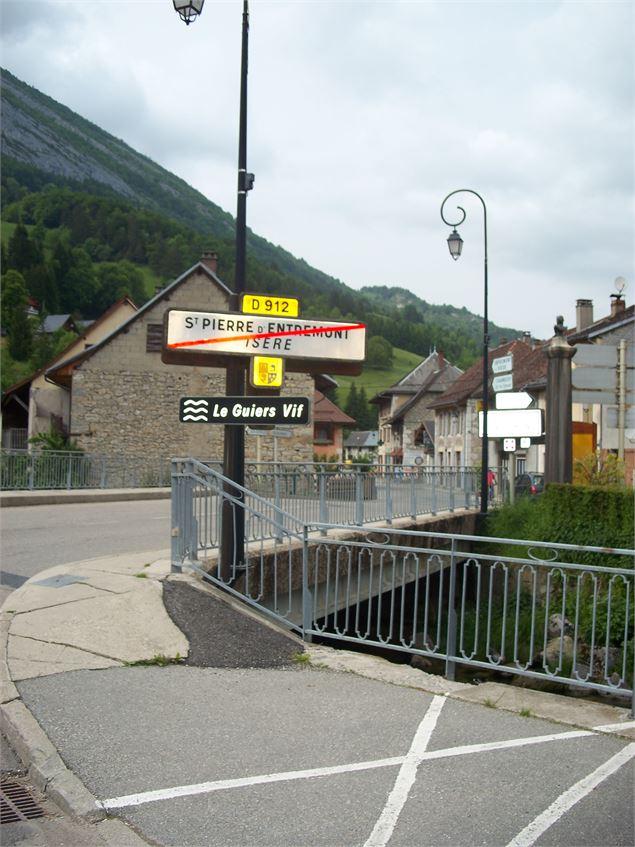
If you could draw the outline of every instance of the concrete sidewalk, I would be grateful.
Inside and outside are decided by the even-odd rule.
[[[31,782],[69,815],[104,827],[100,836],[113,845],[146,843],[119,819],[104,820],[106,810],[70,770],[23,701],[15,684],[69,672],[120,668],[132,665],[177,663],[186,659],[196,647],[185,636],[189,611],[184,608],[178,627],[165,609],[167,588],[181,582],[214,596],[226,611],[227,620],[215,625],[243,627],[245,621],[262,633],[272,632],[288,646],[285,662],[306,650],[312,665],[346,672],[419,691],[446,695],[450,698],[584,728],[611,726],[611,733],[635,740],[635,728],[626,703],[623,708],[496,683],[473,685],[452,682],[404,665],[396,665],[373,656],[309,645],[288,634],[281,634],[275,627],[189,574],[171,575],[167,550],[148,553],[88,560],[50,569],[32,578],[9,596],[0,613],[1,630],[0,679],[2,698],[0,713],[2,730],[27,767]],[[221,649],[221,638],[206,637],[206,649]],[[263,634],[261,650],[280,649],[268,646]]]
[[[0,508],[8,507],[40,505],[51,505],[92,502],[113,502],[118,501],[168,499],[171,495],[171,490],[168,486],[161,488],[137,488],[103,489],[19,490],[11,491],[0,491]]]

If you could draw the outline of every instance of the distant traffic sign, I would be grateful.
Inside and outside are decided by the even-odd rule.
[[[511,373],[498,376],[493,378],[492,385],[494,392],[509,392],[513,387],[513,377]]]
[[[527,409],[534,399],[525,391],[517,392],[510,391],[505,392],[497,393],[495,399],[497,409]]]
[[[493,373],[499,374],[508,372],[513,370],[513,355],[510,355],[499,357],[492,360],[491,368]]]
[[[544,433],[543,418],[543,409],[527,409],[525,410],[497,410],[488,412],[488,438],[527,437],[539,437]],[[479,437],[483,437],[483,412],[479,412]]]

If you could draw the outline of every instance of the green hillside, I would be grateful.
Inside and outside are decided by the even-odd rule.
[[[182,180],[56,101],[16,78],[9,71],[2,71],[2,275],[12,272],[11,303],[28,298],[38,303],[44,313],[70,312],[80,319],[93,319],[126,292],[141,306],[158,289],[191,267],[207,249],[217,252],[219,275],[231,287],[234,275],[234,218]],[[367,325],[367,335],[385,338],[395,349],[395,363],[389,371],[367,370],[357,383],[369,397],[398,380],[434,348],[443,350],[448,360],[465,370],[480,354],[482,320],[459,305],[434,306],[401,289],[382,286],[358,292],[250,231],[248,235],[247,284],[250,290],[299,298],[304,318],[359,320]],[[10,379],[13,364],[21,375],[29,365],[40,366],[25,345],[19,345],[23,359],[3,360],[3,388]],[[519,334],[516,330],[489,325],[492,344]],[[340,392],[346,391],[350,381],[342,380]]]

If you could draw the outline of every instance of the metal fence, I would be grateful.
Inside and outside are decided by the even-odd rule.
[[[4,490],[90,489],[105,488],[169,487],[171,475],[171,459],[165,458],[94,455],[68,451],[2,450],[0,454],[0,487]]]
[[[634,551],[395,529],[389,525],[372,528],[304,520],[266,497],[233,485],[233,494],[227,494],[227,479],[193,459],[174,462],[172,498],[172,561],[175,571],[187,566],[300,633],[307,641],[315,638],[422,656],[435,669],[453,679],[457,674],[498,678],[507,674],[622,697],[633,697]],[[246,533],[244,560],[219,563],[219,516],[223,501],[244,514]]]

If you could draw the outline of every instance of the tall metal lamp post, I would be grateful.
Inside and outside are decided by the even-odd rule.
[[[456,228],[466,219],[466,211],[460,206],[455,207],[462,213],[460,219],[456,221],[449,221],[444,215],[444,206],[448,199],[456,194],[467,193],[474,195],[479,199],[483,207],[484,219],[484,299],[482,379],[482,396],[483,425],[481,465],[480,515],[487,515],[488,505],[488,428],[487,424],[488,406],[489,337],[488,322],[488,261],[487,238],[487,212],[484,200],[478,193],[470,189],[460,189],[452,192],[445,197],[441,205],[440,214],[444,223],[453,228],[447,241],[451,256],[456,261],[461,254],[463,241]]]
[[[239,311],[241,295],[245,292],[246,270],[246,206],[247,192],[253,188],[254,175],[247,172],[247,90],[249,15],[248,0],[243,1],[241,63],[238,168],[235,269],[234,293],[230,296],[230,311]],[[239,506],[235,508],[230,500],[225,499],[223,504],[222,521],[221,570],[223,578],[230,578],[233,567],[243,564],[244,559],[244,512]],[[240,486],[244,486],[244,469],[245,435],[243,426],[226,426],[224,433],[224,473],[229,480]],[[226,396],[242,396],[245,392],[245,365],[231,361],[226,370]],[[202,12],[204,0],[173,0],[173,6],[187,26]],[[233,499],[241,500],[243,495],[240,489],[228,485],[227,492]]]

